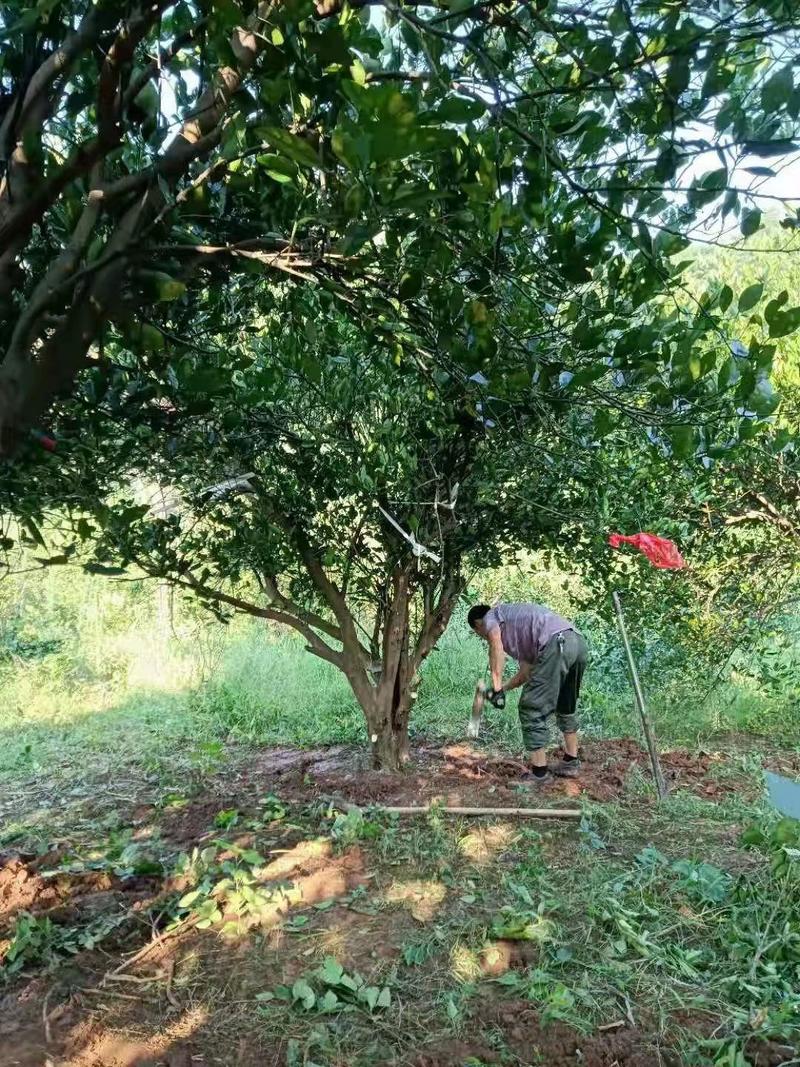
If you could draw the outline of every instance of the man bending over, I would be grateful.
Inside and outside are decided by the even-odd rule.
[[[487,691],[486,697],[497,708],[504,708],[507,691],[523,686],[518,707],[524,743],[531,768],[531,780],[538,785],[550,780],[546,750],[549,732],[549,720],[553,712],[564,739],[564,757],[553,766],[553,773],[563,777],[576,777],[579,769],[576,706],[587,658],[587,643],[572,623],[541,605],[533,603],[498,603],[493,607],[483,604],[472,607],[468,614],[468,622],[473,631],[488,642],[492,686]],[[503,673],[507,655],[519,663],[518,672],[503,685]]]

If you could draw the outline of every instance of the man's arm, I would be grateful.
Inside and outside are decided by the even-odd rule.
[[[519,668],[516,674],[507,682],[503,686],[504,691],[508,692],[525,684],[530,677],[532,669],[532,664],[524,662],[520,662]]]
[[[492,681],[492,689],[497,690],[503,689],[503,675],[506,659],[506,655],[503,647],[500,626],[489,631],[488,635],[489,653],[489,664]]]

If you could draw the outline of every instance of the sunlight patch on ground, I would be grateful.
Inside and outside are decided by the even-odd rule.
[[[440,882],[431,880],[425,881],[394,882],[386,891],[385,898],[387,903],[399,903],[404,905],[410,912],[413,918],[423,923],[431,921],[439,911],[447,893],[447,888]]]
[[[137,1040],[112,1031],[98,1034],[91,1030],[83,1037],[80,1027],[74,1036],[75,1042],[84,1046],[69,1061],[71,1067],[94,1067],[99,1064],[117,1067],[137,1067],[144,1062],[144,1057],[163,1057],[179,1041],[184,1041],[204,1026],[210,1016],[206,1008],[198,1006],[188,1010],[176,1021],[162,1031]]]
[[[324,837],[300,842],[290,849],[285,851],[267,865],[256,872],[259,877],[265,880],[271,880],[280,878],[298,869],[330,856],[332,849],[332,842]]]
[[[480,827],[467,834],[458,841],[457,847],[462,854],[477,865],[483,865],[489,862],[496,854],[509,848],[517,838],[517,834],[514,828],[508,824],[500,823],[489,827]]]
[[[457,943],[452,948],[450,954],[450,972],[454,979],[464,983],[473,982],[480,978],[482,973],[481,964],[478,955],[474,950],[463,944]]]

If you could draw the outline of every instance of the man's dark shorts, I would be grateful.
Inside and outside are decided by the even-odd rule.
[[[558,728],[565,733],[577,732],[578,726],[576,707],[582,679],[587,662],[587,645],[582,635],[570,629],[550,638],[534,667],[531,676],[523,687],[518,706],[525,750],[545,748],[549,739],[549,718],[555,712]]]

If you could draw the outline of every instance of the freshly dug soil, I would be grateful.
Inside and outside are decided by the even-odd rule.
[[[545,805],[584,795],[604,802],[622,795],[628,775],[635,770],[650,776],[648,755],[632,738],[587,743],[581,748],[582,768],[577,779],[556,779],[542,787],[531,787],[520,793],[520,777],[525,770],[522,761],[485,751],[468,743],[415,748],[408,771],[397,774],[363,769],[363,753],[342,747],[305,754],[311,758],[291,761],[285,750],[265,754],[244,771],[248,780],[263,791],[271,786],[283,796],[302,795],[310,782],[321,792],[335,795],[353,803],[397,805],[423,804],[438,800],[451,805],[535,806],[540,796]],[[737,790],[736,781],[715,779],[709,774],[721,757],[701,752],[695,754],[680,750],[663,754],[660,761],[670,789],[687,789],[701,796],[719,796]]]
[[[626,1027],[585,1036],[559,1021],[543,1025],[535,1009],[527,1000],[491,1002],[478,1006],[470,1025],[470,1030],[479,1029],[484,1032],[480,1039],[443,1042],[418,1054],[411,1062],[412,1067],[461,1067],[471,1059],[487,1064],[503,1063],[499,1050],[487,1041],[487,1033],[492,1035],[523,1064],[545,1064],[549,1067],[650,1067],[659,1061],[654,1051],[653,1041],[636,1029]],[[661,1064],[678,1067],[679,1061],[661,1049]]]

